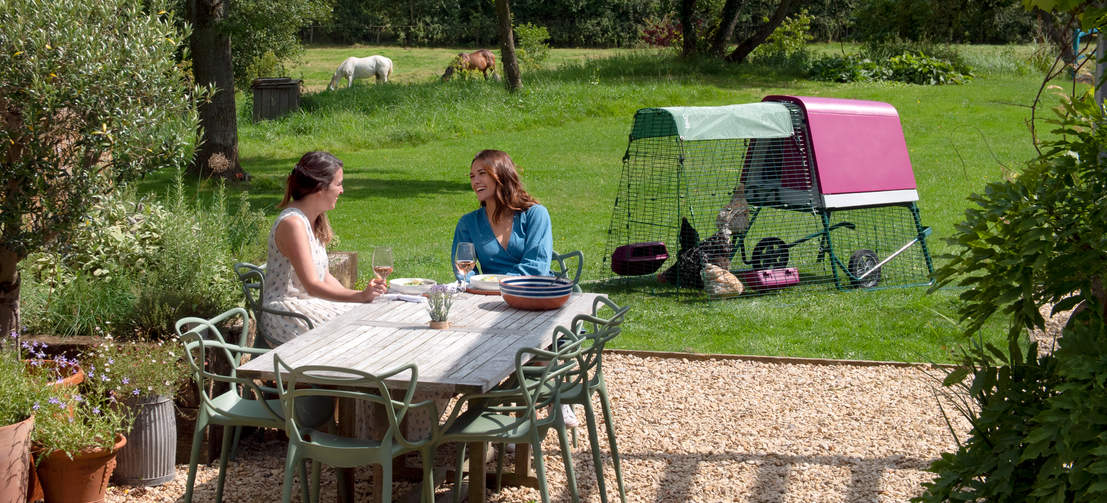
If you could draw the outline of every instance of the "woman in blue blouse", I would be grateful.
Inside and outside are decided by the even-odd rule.
[[[476,195],[481,207],[462,216],[457,223],[451,248],[451,264],[458,242],[473,242],[481,274],[549,275],[552,250],[552,229],[548,211],[526,192],[520,180],[514,163],[505,152],[497,150],[482,150],[472,161],[469,175],[471,187]],[[461,280],[465,279],[455,269],[455,275]],[[478,273],[474,270],[468,276]]]

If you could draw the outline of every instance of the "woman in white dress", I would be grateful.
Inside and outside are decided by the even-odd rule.
[[[387,290],[384,281],[378,277],[371,280],[364,290],[353,290],[345,287],[328,271],[328,260],[325,247],[334,237],[325,212],[334,208],[339,195],[343,193],[343,163],[329,152],[315,151],[304,154],[287,178],[285,195],[278,207],[283,209],[270,231],[268,242],[268,254],[262,300],[267,307],[303,314],[310,318],[315,326],[331,319],[351,308],[353,302],[371,302]],[[259,321],[260,329],[273,342],[285,342],[306,331],[308,326],[300,320],[287,316],[265,315]]]

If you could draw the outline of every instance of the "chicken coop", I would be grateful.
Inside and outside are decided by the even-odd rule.
[[[634,117],[610,223],[604,260],[610,279],[633,280],[635,284],[702,290],[711,298],[762,294],[788,288],[839,290],[930,285],[934,269],[926,241],[931,229],[921,224],[917,188],[897,111],[889,104],[869,101],[795,96],[767,96],[762,102],[714,107],[675,107],[639,109]]]

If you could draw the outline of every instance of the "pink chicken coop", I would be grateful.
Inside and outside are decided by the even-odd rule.
[[[635,115],[610,225],[605,259],[614,275],[642,284],[704,289],[711,298],[764,293],[786,287],[872,288],[929,284],[934,270],[926,242],[931,229],[921,224],[915,180],[897,112],[891,105],[873,101],[791,96],[767,96],[762,102],[718,107],[641,108]]]

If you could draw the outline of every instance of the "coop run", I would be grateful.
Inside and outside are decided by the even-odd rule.
[[[916,186],[897,111],[888,104],[868,101],[791,96],[767,96],[762,102],[727,106],[648,108],[639,110],[634,118],[610,224],[604,261],[611,278],[652,289],[673,288],[717,298],[762,294],[786,288],[838,290],[931,284],[933,267],[926,240],[931,228],[921,225]]]

